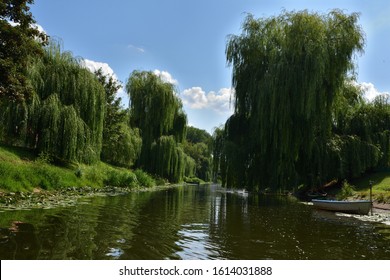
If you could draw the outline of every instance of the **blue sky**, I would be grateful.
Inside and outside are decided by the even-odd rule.
[[[252,0],[114,0],[107,1],[99,0],[90,1],[84,0],[35,0],[35,4],[31,6],[34,17],[39,25],[51,36],[62,40],[64,48],[85,59],[90,68],[102,66],[107,72],[111,72],[124,84],[133,70],[150,70],[176,85],[191,125],[212,132],[213,128],[223,124],[233,111],[229,103],[231,92],[231,69],[226,66],[225,53],[225,46],[228,34],[240,34],[240,29],[246,13],[251,13],[256,17],[266,17],[279,14],[284,9],[289,11],[305,9],[325,13],[337,7],[347,13],[360,12],[360,23],[366,35],[365,53],[357,58],[358,70],[358,81],[367,90],[367,96],[371,97],[379,93],[390,92],[390,80],[388,76],[390,68],[390,4],[388,0],[355,1],[331,0],[276,0],[272,1]],[[127,95],[122,92],[118,94],[128,103]]]

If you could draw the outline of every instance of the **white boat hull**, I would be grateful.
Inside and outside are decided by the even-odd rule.
[[[349,201],[324,200],[313,199],[312,201],[313,205],[315,208],[323,210],[339,212],[355,214],[366,215],[368,214],[371,208],[372,204],[369,200]]]

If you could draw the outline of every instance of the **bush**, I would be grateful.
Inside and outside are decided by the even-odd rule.
[[[355,190],[354,186],[350,185],[345,179],[343,182],[343,184],[341,190],[337,195],[337,199],[342,200],[352,196],[355,194]]]
[[[124,170],[118,170],[114,169],[107,172],[107,176],[104,181],[104,184],[109,186],[126,187],[133,187],[139,184],[136,175],[130,171]]]
[[[40,152],[38,156],[35,161],[38,163],[45,164],[45,163],[48,164],[52,162],[53,162],[53,158],[49,153],[45,152]]]
[[[154,178],[155,182],[156,185],[159,186],[164,186],[168,181],[165,179],[161,177],[158,176]]]
[[[99,186],[103,186],[103,182],[105,178],[104,173],[101,168],[95,167],[96,166],[92,166],[86,170],[85,173],[85,177],[88,181],[92,182],[92,185]]]
[[[76,173],[74,173],[77,178],[82,178],[83,174],[83,172],[81,168],[80,167],[74,172]]]
[[[156,184],[153,178],[148,174],[140,169],[138,169],[134,171],[134,172],[140,185],[146,187],[152,187],[156,185]]]
[[[204,183],[204,181],[196,177],[184,177],[184,182],[188,183],[189,184],[199,184]]]

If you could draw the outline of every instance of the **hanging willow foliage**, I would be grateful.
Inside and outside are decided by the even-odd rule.
[[[217,182],[220,178],[222,182],[222,186],[225,187],[225,179],[226,177],[224,173],[226,172],[226,168],[223,164],[225,156],[225,154],[223,150],[225,145],[224,144],[225,140],[224,129],[225,128],[219,127],[214,130],[212,137],[213,137],[213,158],[212,156],[213,163],[212,161],[213,182]]]
[[[156,175],[166,178],[173,182],[181,182],[184,176],[189,177],[194,176],[196,166],[195,162],[196,161],[189,156],[185,154],[181,147],[178,146],[173,136],[161,136],[156,142],[152,144],[151,155],[152,153],[152,161],[150,162],[150,166]]]
[[[390,159],[389,155],[390,145],[390,97],[385,95],[379,96],[372,102],[366,102],[363,100],[353,105],[345,104],[341,107],[343,111],[338,116],[338,121],[335,127],[335,131],[340,134],[347,135],[353,135],[365,142],[376,145],[380,149],[381,153],[380,159],[378,165],[385,168],[390,166]]]
[[[353,69],[352,59],[354,52],[363,50],[363,33],[357,24],[358,14],[347,15],[338,10],[333,10],[327,16],[306,11],[296,12],[284,12],[279,16],[263,19],[256,19],[250,14],[246,19],[242,27],[243,31],[240,36],[230,36],[226,49],[227,63],[233,67],[233,75],[232,82],[235,89],[235,113],[225,125],[229,153],[225,153],[227,167],[236,172],[228,183],[234,186],[245,183],[253,187],[272,188],[276,189],[295,186],[301,181],[306,180],[307,166],[313,155],[320,157],[324,154],[327,140],[330,136],[332,121],[332,107],[335,97],[343,83],[347,72]],[[243,163],[245,167],[239,170]],[[248,149],[243,149],[244,144]]]
[[[17,111],[12,103],[3,104],[6,108],[3,118],[8,128],[8,135],[24,141],[26,146],[36,149],[38,153],[43,152],[47,153],[58,159],[69,161],[91,162],[99,159],[101,147],[105,98],[104,89],[95,76],[86,69],[80,65],[80,61],[72,56],[71,53],[61,51],[59,44],[52,42],[45,50],[44,56],[32,62],[28,70],[29,74],[29,80],[35,92],[30,99],[17,105]]]
[[[185,139],[187,121],[187,117],[183,111],[181,102],[175,93],[176,91],[173,85],[163,81],[152,72],[143,72],[135,71],[131,74],[126,87],[126,89],[130,97],[131,122],[132,126],[140,129],[142,140],[142,144],[141,153],[138,164],[141,168],[175,182],[181,181],[187,170],[192,170],[185,166],[194,164],[178,145]]]

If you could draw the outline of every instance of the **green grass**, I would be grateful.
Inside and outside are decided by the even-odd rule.
[[[134,187],[138,186],[149,187],[156,185],[154,179],[148,174],[140,170],[132,171],[127,169],[114,167],[105,163],[101,162],[92,165],[76,164],[68,164],[59,166],[47,163],[42,157],[38,157],[28,150],[0,145],[0,189],[11,192],[24,191],[31,191],[35,188],[39,188],[47,190],[53,190],[70,187],[83,187],[87,186],[95,188],[100,188],[104,186],[127,187]]]
[[[377,172],[365,175],[361,178],[351,181],[351,184],[355,186],[355,195],[361,198],[369,198],[370,187],[370,181],[374,182],[373,183],[373,189],[372,191],[373,195],[373,199],[380,202],[390,203],[390,170],[385,171]]]

